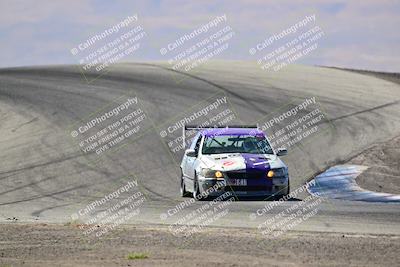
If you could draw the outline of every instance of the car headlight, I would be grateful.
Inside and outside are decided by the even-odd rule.
[[[287,168],[278,168],[276,169],[270,169],[272,170],[268,171],[267,176],[268,178],[279,177],[285,176],[287,172],[286,169]]]
[[[224,176],[222,172],[221,171],[217,171],[208,169],[202,169],[201,173],[203,177],[210,178],[223,179]]]

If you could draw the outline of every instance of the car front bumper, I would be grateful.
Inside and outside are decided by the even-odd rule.
[[[229,179],[225,178],[224,180],[221,179],[219,180],[212,178],[199,177],[198,180],[200,191],[200,193],[205,194],[209,196],[218,196],[226,192],[232,192],[236,196],[266,196],[283,195],[288,193],[289,178],[287,176],[273,179],[271,184],[250,186],[237,186],[230,183]]]

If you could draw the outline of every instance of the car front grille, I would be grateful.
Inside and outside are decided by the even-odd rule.
[[[231,192],[240,191],[270,191],[272,190],[272,186],[229,186],[229,185],[225,187],[225,191],[233,191]]]
[[[254,171],[247,172],[245,171],[231,171],[226,173],[226,175],[231,179],[261,179],[266,178],[266,172]]]

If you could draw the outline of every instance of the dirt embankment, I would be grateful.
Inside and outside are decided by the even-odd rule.
[[[357,182],[362,188],[377,192],[383,192],[387,193],[400,194],[400,136],[382,144],[377,144],[355,157],[349,163],[353,164],[369,166],[369,169],[368,169],[357,177]]]
[[[400,247],[399,236],[364,236],[328,233],[303,233],[289,232],[277,238],[263,237],[256,229],[219,229],[215,228],[207,229],[188,237],[176,237],[165,227],[143,227],[125,226],[99,239],[88,239],[82,235],[82,231],[73,225],[47,225],[0,224],[0,266],[216,266],[361,266],[395,266],[399,261],[399,255]]]

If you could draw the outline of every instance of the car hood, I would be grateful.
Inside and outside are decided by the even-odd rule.
[[[224,154],[202,155],[200,159],[201,164],[200,165],[201,168],[208,168],[214,170],[226,171],[241,170],[248,170],[246,171],[256,170],[265,171],[273,168],[277,168],[286,167],[284,163],[276,155],[264,154],[235,153],[230,154]]]

